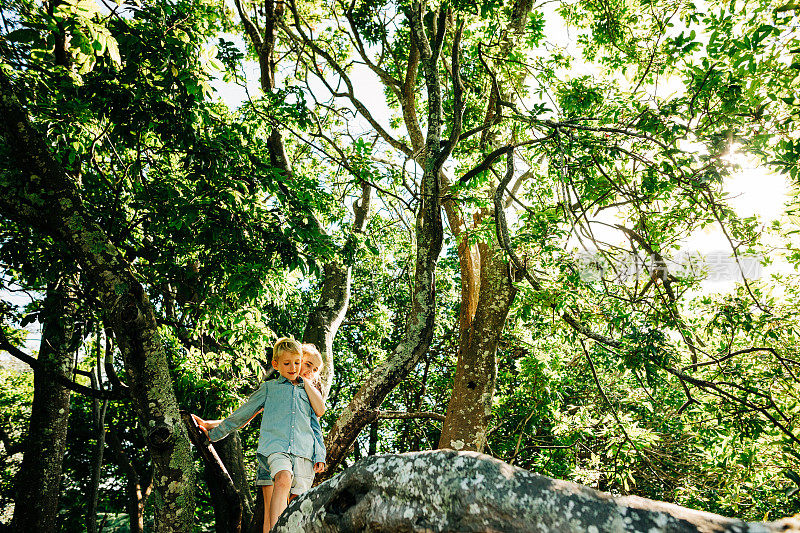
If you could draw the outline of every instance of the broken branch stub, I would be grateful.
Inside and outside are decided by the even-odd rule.
[[[791,518],[774,522],[748,523],[667,503],[629,496],[616,497],[574,483],[552,479],[521,469],[480,453],[439,450],[395,455],[374,456],[363,459],[334,478],[316,487],[294,501],[276,523],[275,532],[549,532],[601,533],[610,532],[676,533],[681,532],[724,533],[758,533],[800,531],[800,520]]]

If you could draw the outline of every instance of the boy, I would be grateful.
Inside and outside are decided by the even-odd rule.
[[[272,366],[281,374],[277,379],[264,382],[248,400],[224,420],[207,421],[193,415],[199,426],[205,431],[212,442],[220,440],[233,431],[245,425],[261,411],[268,408],[269,416],[262,416],[257,454],[259,468],[256,484],[261,486],[264,500],[264,533],[270,530],[286,507],[290,491],[295,494],[301,494],[311,487],[315,473],[325,471],[325,450],[322,444],[321,430],[317,416],[313,411],[300,374],[302,363],[302,348],[296,340],[281,337],[273,346]]]

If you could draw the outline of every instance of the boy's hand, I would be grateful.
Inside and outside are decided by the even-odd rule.
[[[316,463],[315,463],[313,468],[315,473],[320,473],[324,472],[326,467],[326,463],[322,462],[318,462]]]
[[[208,436],[208,429],[211,429],[207,427],[208,423],[203,419],[193,414],[191,414],[191,416],[194,421],[206,436],[207,438]]]

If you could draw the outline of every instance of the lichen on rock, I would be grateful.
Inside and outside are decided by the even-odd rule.
[[[800,531],[800,520],[790,519],[766,523],[750,523],[665,503],[634,497],[616,497],[576,484],[544,477],[479,453],[440,450],[365,458],[332,479],[316,487],[293,502],[278,522],[274,531],[283,533],[310,532],[500,532],[580,532],[607,533],[627,531],[652,533],[727,532],[756,533]]]

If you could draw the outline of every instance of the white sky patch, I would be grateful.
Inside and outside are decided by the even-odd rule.
[[[743,265],[747,278],[766,278],[773,274],[796,274],[794,267],[786,261],[782,253],[783,239],[780,235],[769,231],[770,225],[775,221],[785,222],[785,208],[790,199],[791,190],[787,176],[772,172],[753,158],[739,153],[735,146],[727,160],[740,165],[740,170],[725,179],[724,188],[726,195],[726,203],[742,218],[756,216],[760,234],[759,245],[775,248],[767,255],[772,263],[756,268],[746,260]],[[731,246],[718,224],[713,224],[694,233],[684,244],[686,250],[695,250],[702,255],[712,257],[724,254],[730,257],[732,253]],[[741,275],[737,272],[732,272],[733,276],[720,276],[703,282],[703,290],[713,292],[729,292],[741,281]]]
[[[738,146],[734,145],[725,159],[739,166],[740,170],[725,181],[725,189],[729,196],[727,203],[742,217],[757,216],[761,223],[767,225],[776,220],[780,219],[785,210],[786,203],[789,199],[790,187],[785,175],[772,172],[753,158],[741,153],[737,150]]]
[[[221,73],[209,82],[221,99],[230,109],[234,110],[238,108],[242,103],[248,99],[248,92],[250,98],[257,98],[261,96],[260,81],[260,72],[258,62],[254,61],[242,61],[244,79],[225,81]],[[225,40],[233,43],[240,52],[246,53],[246,45],[243,39],[240,35],[229,33],[223,33],[218,36]],[[216,40],[212,44],[219,44]]]
[[[3,300],[10,303],[15,306],[23,307],[31,303],[35,299],[43,298],[43,295],[32,291],[30,292],[22,291],[16,286],[12,284],[9,287],[10,290],[3,290]],[[28,354],[33,355],[39,350],[41,339],[41,326],[38,321],[34,321],[23,328],[28,332],[24,343],[20,348]],[[25,370],[29,368],[28,366],[4,351],[0,351],[0,368],[9,366]]]

